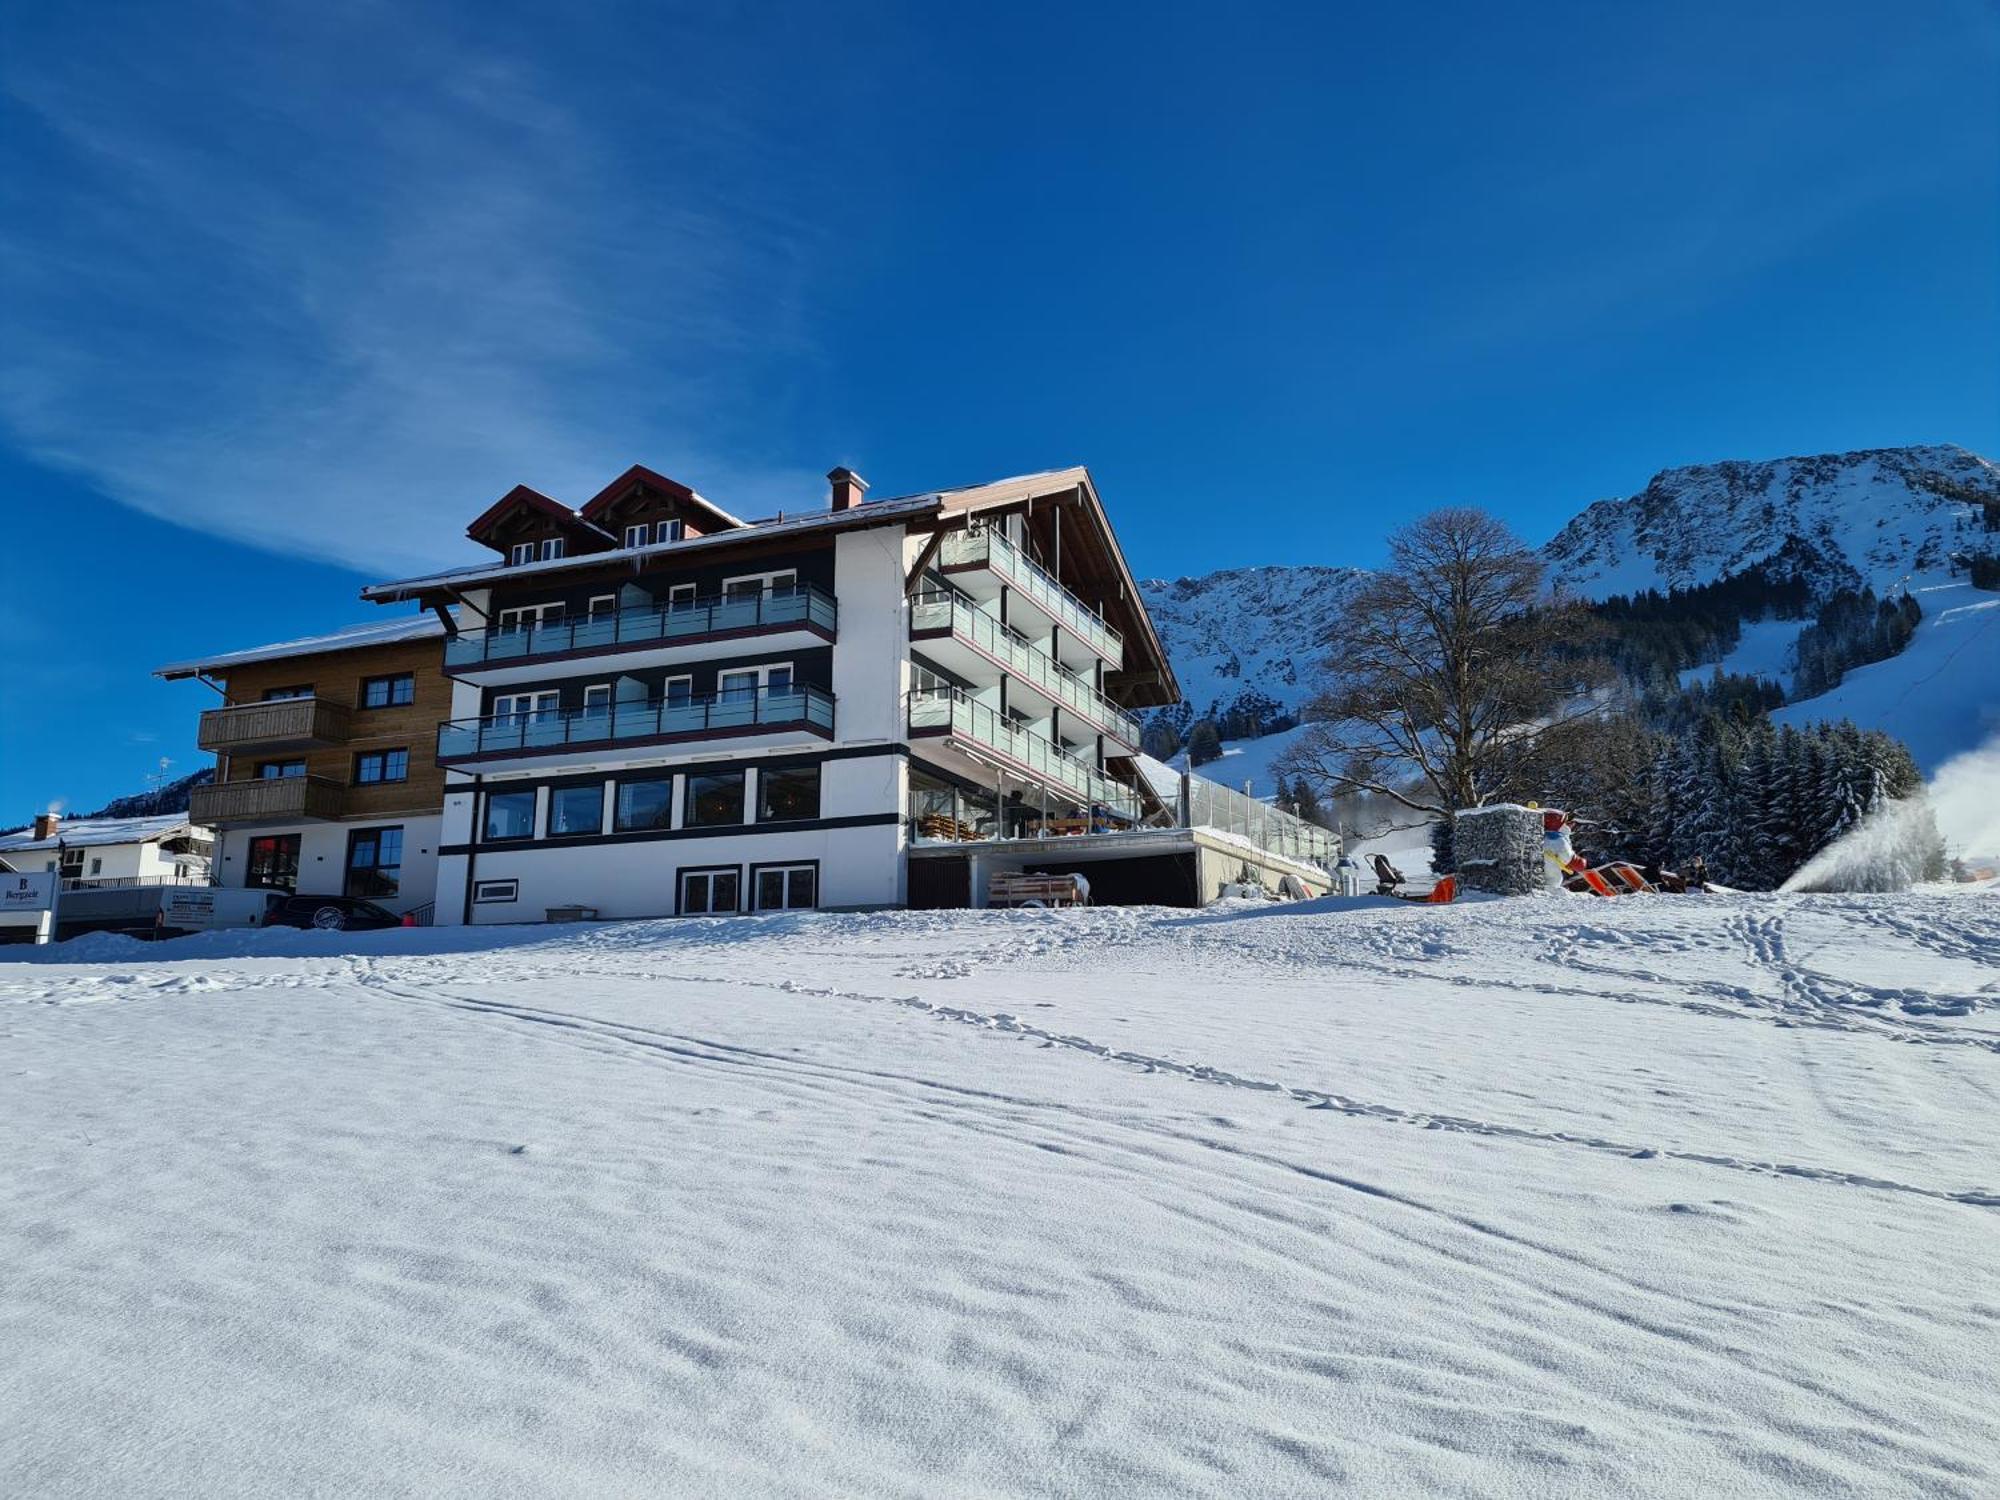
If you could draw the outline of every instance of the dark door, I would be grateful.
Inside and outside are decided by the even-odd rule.
[[[969,909],[971,901],[970,864],[965,857],[911,857],[908,862],[908,905],[912,910]]]
[[[253,837],[249,843],[244,885],[251,888],[259,887],[289,891],[295,890],[300,856],[301,834]]]

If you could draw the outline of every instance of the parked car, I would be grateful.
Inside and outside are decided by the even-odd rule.
[[[402,926],[404,919],[384,908],[364,899],[343,896],[319,895],[294,895],[285,898],[274,907],[266,919],[266,925],[329,930],[371,930]]]

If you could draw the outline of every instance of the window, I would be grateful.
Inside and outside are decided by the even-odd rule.
[[[407,780],[408,749],[379,750],[356,754],[354,784],[358,786]]]
[[[604,795],[601,783],[585,786],[555,787],[551,792],[548,831],[551,836],[598,834],[602,829]]]
[[[766,574],[746,575],[725,580],[723,587],[724,598],[730,600],[754,599],[765,590],[781,596],[791,594],[797,587],[797,570],[782,570]]]
[[[674,611],[684,611],[693,609],[697,602],[697,586],[692,583],[670,585],[667,598],[668,608]]]
[[[502,724],[544,719],[555,716],[559,710],[559,693],[553,689],[537,692],[495,695],[491,717]]]
[[[283,701],[309,697],[313,696],[314,690],[311,684],[266,688],[261,695],[262,702]]]
[[[635,523],[625,527],[623,533],[623,545],[627,548],[638,548],[648,546],[651,540],[652,530],[650,523]]]
[[[534,562],[536,549],[534,542],[520,542],[512,545],[509,552],[509,563],[516,566]]]
[[[737,866],[705,869],[685,869],[680,872],[680,912],[685,915],[734,913],[739,910],[740,870]]]
[[[518,900],[519,880],[506,880],[476,881],[474,887],[474,903],[506,903]]]
[[[499,612],[499,630],[504,634],[559,624],[563,618],[565,608],[561,602],[537,605],[505,608]]]
[[[488,793],[482,837],[484,841],[491,842],[530,838],[533,834],[536,794],[532,791]]]
[[[755,701],[758,684],[758,673],[753,669],[724,671],[718,675],[718,699],[724,702],[742,702]]]
[[[624,781],[617,786],[615,813],[615,829],[621,831],[667,829],[671,822],[672,784],[671,776],[651,779]]]
[[[611,683],[586,685],[582,695],[583,712],[586,717],[599,718],[608,716],[611,710],[613,690]]]
[[[364,899],[392,899],[399,893],[403,834],[401,826],[356,830],[350,833],[344,895]]]
[[[82,877],[84,855],[81,850],[62,850],[60,854],[60,875],[67,880]]]
[[[758,777],[759,793],[758,822],[768,822],[818,818],[820,802],[820,769],[816,766],[760,769]]]
[[[257,775],[259,779],[286,779],[305,776],[307,772],[307,763],[303,758],[280,761],[265,761],[258,764]]]
[[[756,910],[761,911],[811,908],[816,906],[817,886],[817,866],[812,864],[753,867],[753,889]]]
[[[410,705],[414,699],[414,676],[411,672],[365,678],[362,683],[360,706],[365,709],[372,709]]]
[[[250,840],[247,856],[244,885],[249,888],[263,888],[290,891],[295,888],[300,855],[301,834],[256,837]]]
[[[679,518],[658,522],[655,529],[655,540],[660,543],[677,542],[682,541],[684,534],[684,523]]]
[[[541,543],[540,555],[542,560],[555,560],[563,557],[565,549],[564,539],[559,538],[550,538]]]
[[[679,675],[666,678],[663,684],[663,701],[668,708],[685,708],[692,702],[692,677],[688,675]]]
[[[92,857],[89,862],[89,874],[96,877],[102,873],[102,866],[103,862],[101,857]]]
[[[613,615],[618,612],[618,598],[615,594],[614,595],[593,596],[588,602],[587,613],[590,618],[596,618]]]
[[[688,827],[740,824],[744,821],[744,774],[739,771],[688,774],[684,823]]]

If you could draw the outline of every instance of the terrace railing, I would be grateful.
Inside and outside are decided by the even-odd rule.
[[[725,690],[715,695],[650,703],[616,703],[575,709],[518,712],[445,722],[438,729],[437,759],[442,762],[494,755],[557,752],[569,747],[632,741],[716,738],[787,727],[804,728],[831,738],[834,721],[834,695],[814,686],[792,685]]]
[[[930,589],[912,599],[911,633],[951,630],[1015,675],[1080,715],[1129,749],[1137,749],[1141,740],[1138,721],[1038,647],[958,594]]]
[[[948,732],[1001,754],[1021,768],[1046,779],[1075,796],[1080,802],[1132,823],[1141,813],[1135,792],[1046,738],[1012,723],[996,711],[955,688],[918,689],[908,695],[909,723],[912,734]]]
[[[947,533],[940,544],[939,563],[943,568],[987,566],[1045,610],[1057,623],[1091,645],[1098,655],[1115,663],[1122,662],[1122,635],[1002,533],[987,527]]]
[[[444,643],[447,672],[551,656],[626,649],[765,632],[798,626],[814,627],[832,639],[838,622],[835,598],[813,585],[794,585],[719,595],[571,617],[545,624],[461,632]]]

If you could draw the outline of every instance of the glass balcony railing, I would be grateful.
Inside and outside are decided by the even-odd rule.
[[[834,697],[818,687],[794,685],[731,690],[710,697],[668,700],[662,703],[619,703],[572,710],[537,710],[446,722],[439,727],[437,757],[441,763],[481,756],[550,754],[571,747],[675,739],[720,738],[772,729],[797,728],[833,736]]]
[[[958,595],[933,589],[912,599],[911,628],[913,634],[950,630],[1005,668],[1009,672],[1070,709],[1130,750],[1138,749],[1141,733],[1136,719],[1020,635]]]
[[[1057,623],[1091,645],[1098,655],[1115,664],[1122,664],[1122,636],[1002,533],[985,528],[947,533],[940,545],[939,562],[941,567],[988,566],[1051,615]]]
[[[955,688],[914,690],[909,696],[909,723],[912,734],[948,732],[963,737],[1007,757],[1021,767],[1048,780],[1075,795],[1078,800],[1128,822],[1135,822],[1141,813],[1135,792],[1045,738],[1010,722],[993,709]]]
[[[833,597],[811,585],[793,585],[566,618],[546,624],[463,632],[445,641],[445,670],[464,670],[548,656],[629,649],[810,626],[831,639],[836,632],[837,606]]]

